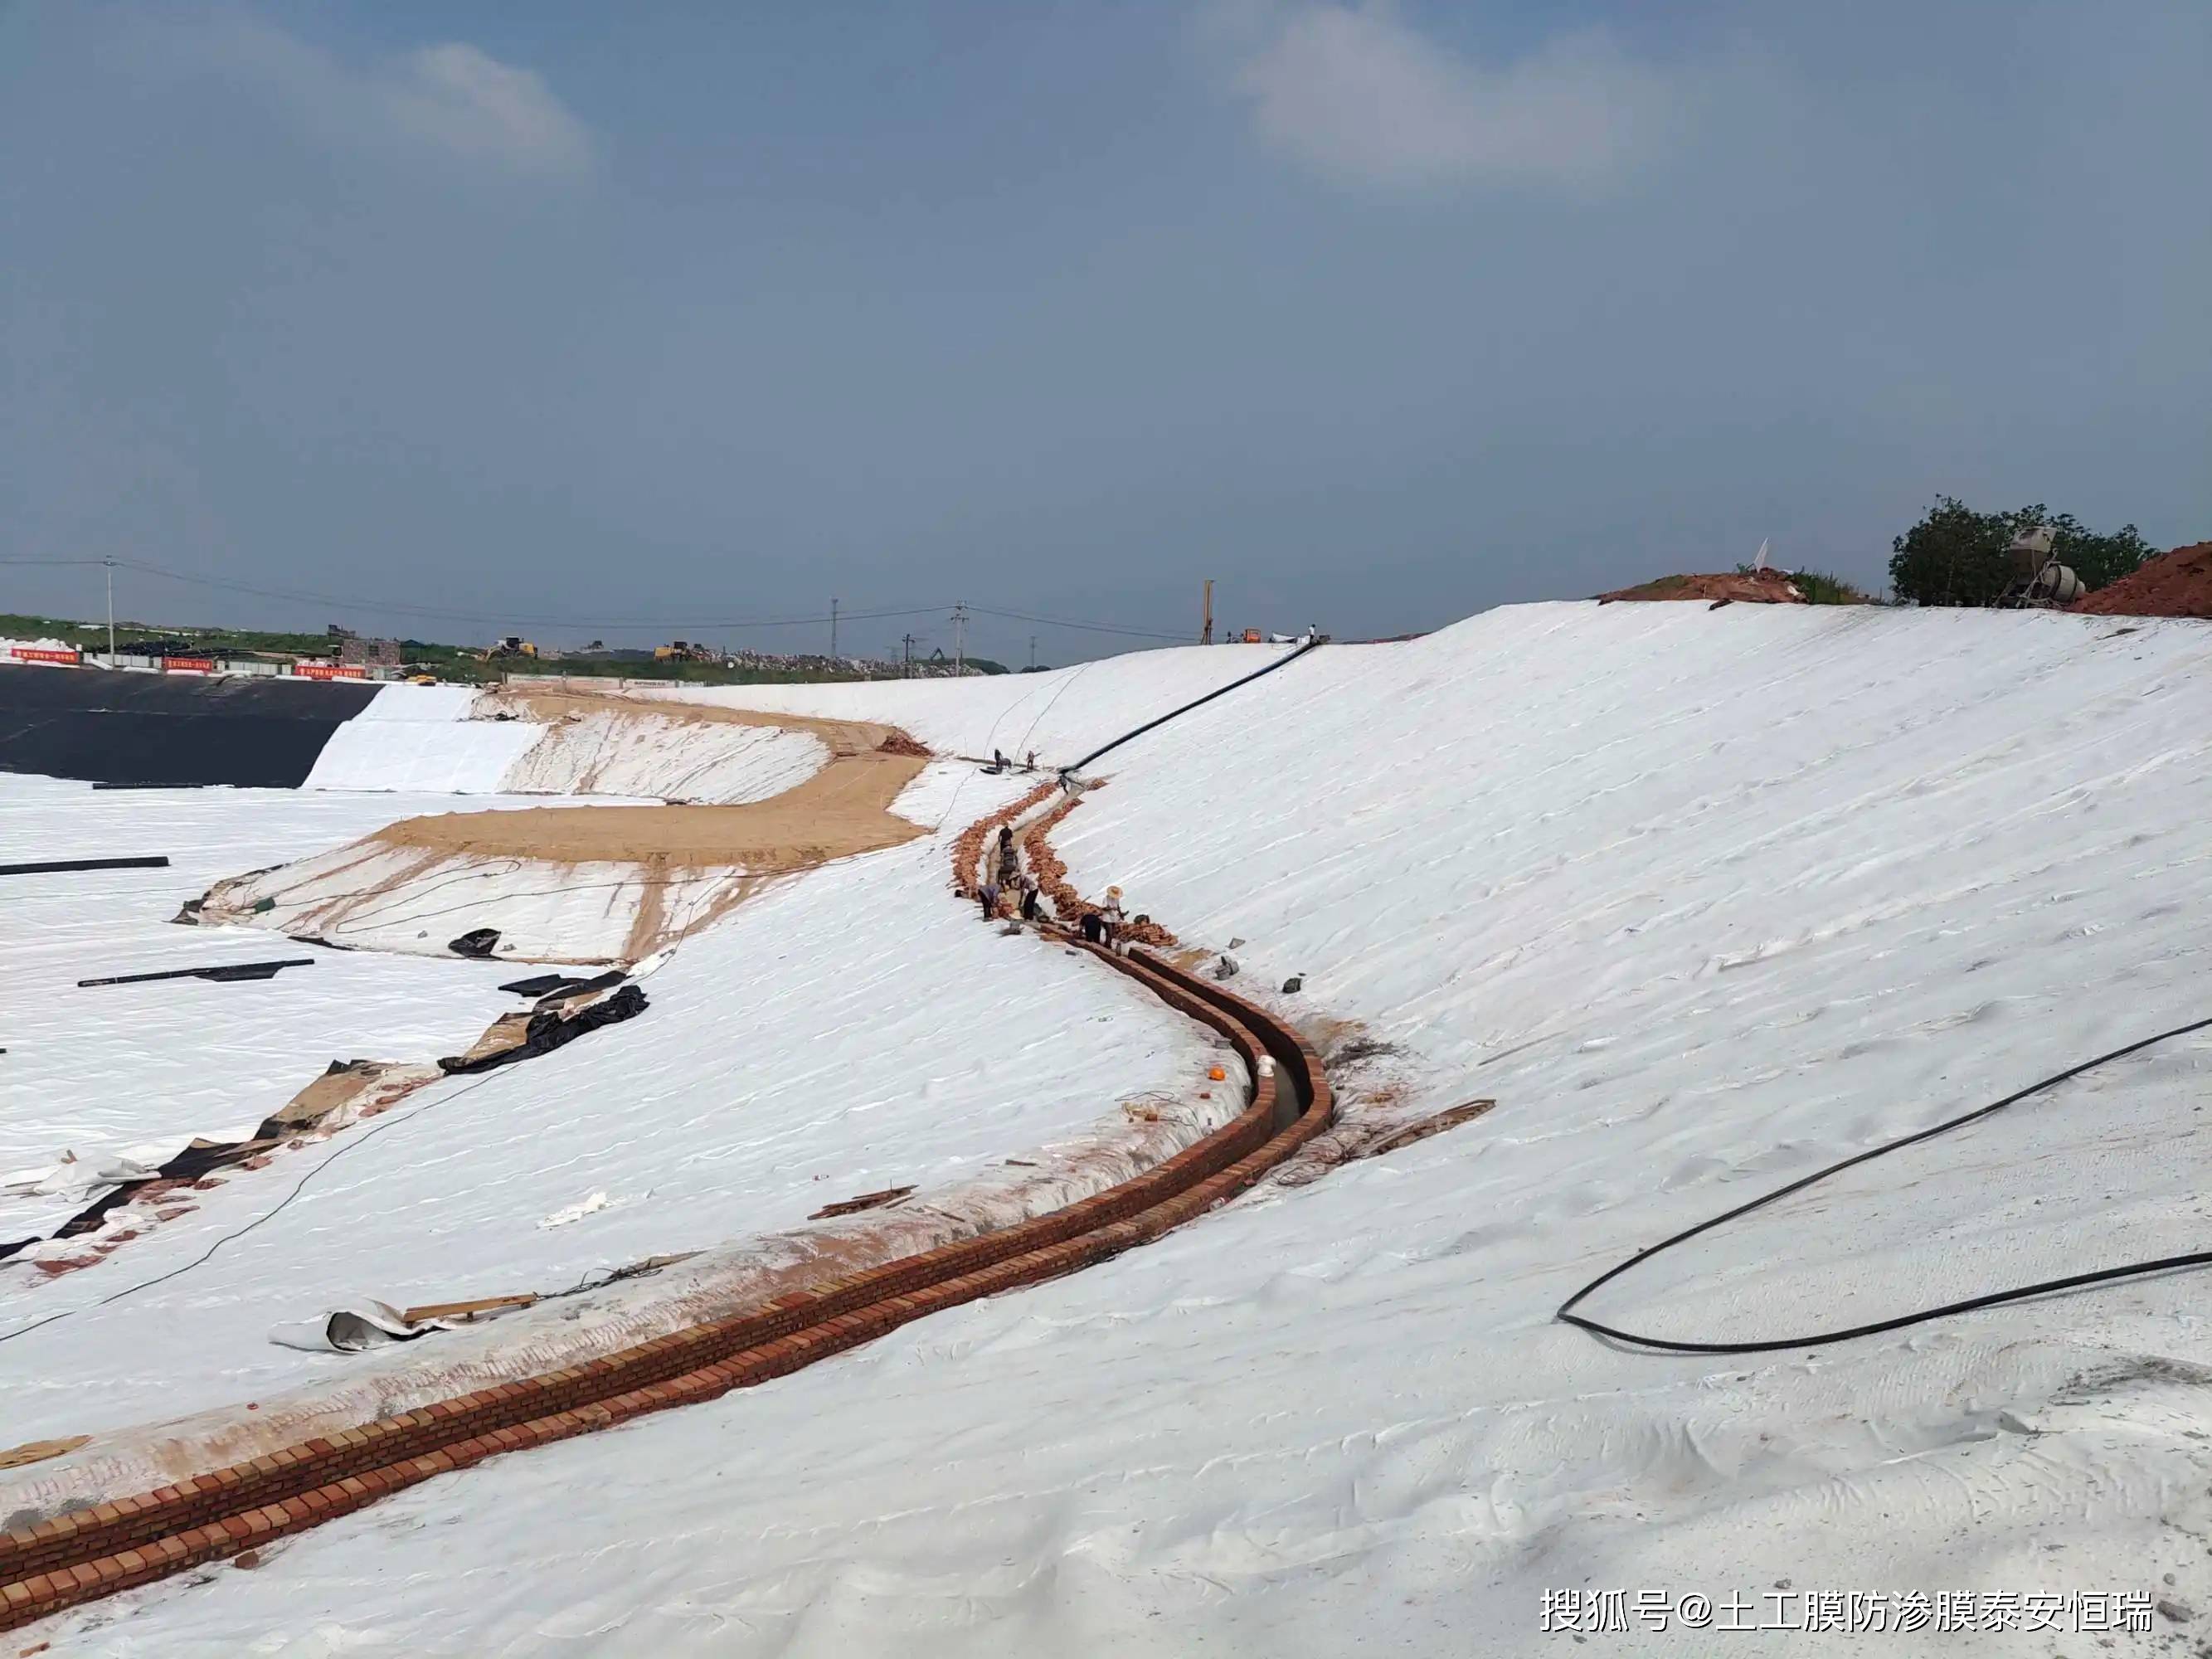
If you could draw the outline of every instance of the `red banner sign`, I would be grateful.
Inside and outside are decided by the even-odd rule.
[[[10,656],[21,661],[69,665],[78,665],[81,661],[80,653],[72,649],[56,649],[19,646],[11,647]]]
[[[172,672],[210,672],[215,669],[215,660],[210,658],[172,656],[164,659],[164,669]]]
[[[296,676],[317,680],[362,679],[367,678],[367,669],[357,665],[295,663],[290,671]]]

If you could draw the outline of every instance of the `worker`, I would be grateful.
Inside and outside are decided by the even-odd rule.
[[[995,918],[1001,889],[995,878],[987,878],[978,890],[981,918],[988,922]]]
[[[1004,754],[994,748],[991,772],[1002,774],[1008,770],[1009,764]]]
[[[1127,915],[1121,902],[1121,889],[1117,885],[1108,888],[1105,902],[1100,912],[1106,945],[1115,954],[1126,954],[1127,947],[1123,936],[1127,925]]]
[[[1011,826],[1001,825],[999,834],[997,856],[997,879],[1001,886],[1012,888],[1019,872],[1018,857]]]
[[[1030,748],[1026,754],[1024,770],[1033,773],[1036,770],[1036,751]]]
[[[1103,944],[1105,940],[1105,931],[1103,920],[1096,909],[1085,909],[1080,919],[1080,931],[1085,940],[1094,945]]]
[[[1037,881],[1024,873],[1019,878],[1020,902],[1019,912],[1022,921],[1034,924],[1039,922],[1041,891]]]

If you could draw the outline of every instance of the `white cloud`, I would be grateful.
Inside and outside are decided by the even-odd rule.
[[[593,167],[597,148],[592,133],[535,71],[503,63],[471,43],[449,42],[361,64],[347,64],[324,49],[243,11],[224,10],[196,15],[143,15],[142,41],[156,69],[168,72],[209,70],[240,80],[281,105],[308,131],[334,147],[396,152],[503,173],[554,177],[577,176]]]
[[[533,71],[506,64],[466,43],[449,43],[415,52],[399,67],[372,82],[372,94],[397,129],[455,154],[529,171],[563,173],[580,170],[591,164],[594,149],[590,133]]]
[[[1609,182],[1665,138],[1691,94],[1687,86],[1656,69],[1633,62],[1602,33],[1558,37],[1515,62],[1494,67],[1473,61],[1425,37],[1379,0],[1359,5],[1302,0],[1297,4],[1241,9],[1236,19],[1242,47],[1232,84],[1250,104],[1255,129],[1263,142],[1328,175],[1352,182],[1403,187],[1464,182],[1588,186]]]

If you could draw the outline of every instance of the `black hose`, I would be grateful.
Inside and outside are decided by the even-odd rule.
[[[111,869],[167,867],[171,862],[167,855],[97,858],[0,865],[0,876],[94,871]]]
[[[1856,1326],[1786,1339],[1738,1342],[1697,1342],[1675,1340],[1620,1329],[1574,1313],[1574,1309],[1601,1287],[1667,1249],[1823,1181],[1847,1169],[1954,1130],[2053,1088],[2098,1066],[2172,1039],[2212,1027],[2210,1018],[2166,1030],[2082,1062],[1988,1105],[1848,1158],[1678,1233],[1632,1255],[1577,1290],[1555,1312],[1555,1319],[1593,1334],[1639,1347],[1674,1352],[1728,1354],[1768,1352],[1830,1345],[1980,1309],[2097,1283],[2212,1264],[2212,1250],[2142,1261],[2018,1286]]]
[[[1117,747],[1165,723],[1290,664],[1316,648],[1321,642],[1317,638],[1309,640],[1294,651],[1258,670],[1220,687],[1186,704],[1168,712],[1116,738],[1068,766],[1059,769],[1063,775],[1076,773]]]

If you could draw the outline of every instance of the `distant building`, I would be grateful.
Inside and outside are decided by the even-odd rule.
[[[396,640],[380,638],[363,640],[357,634],[337,629],[333,624],[330,635],[336,642],[335,658],[341,664],[352,665],[398,667],[402,661],[401,647]]]

